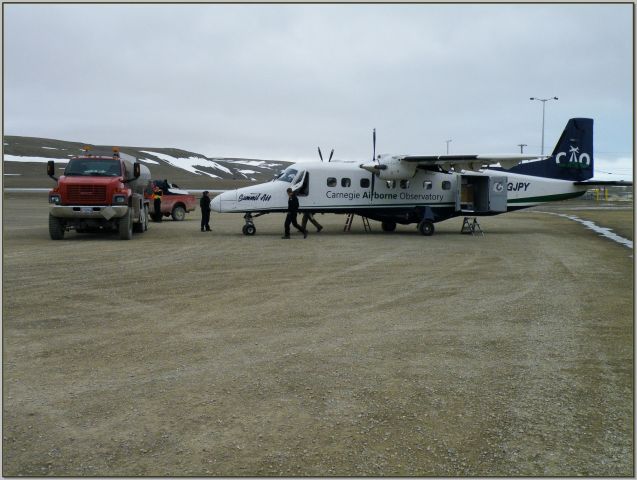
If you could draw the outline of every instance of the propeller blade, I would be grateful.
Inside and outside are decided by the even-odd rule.
[[[316,147],[318,148],[318,153],[321,160],[323,163],[323,158],[322,153],[320,147]]]
[[[373,201],[374,190],[375,178],[376,175],[372,173],[371,178],[371,192],[370,203],[374,202]]]
[[[374,127],[373,132],[373,156],[372,161],[375,161],[376,153],[375,155],[376,147],[376,130]]]
[[[328,164],[331,160],[334,152],[334,149],[332,149],[328,160]]]

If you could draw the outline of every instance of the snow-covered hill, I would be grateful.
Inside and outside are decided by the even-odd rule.
[[[253,182],[262,182],[270,180],[273,176],[290,164],[283,161],[235,158],[211,158],[201,154],[180,149],[147,147],[121,147],[120,151],[136,158],[150,169],[153,178],[162,178],[179,179],[180,185],[188,186],[190,184],[202,185],[219,180],[239,180]],[[33,137],[5,136],[3,144],[3,160],[5,181],[8,177],[24,175],[39,171],[34,165],[53,160],[61,167],[68,162],[68,158],[81,154],[84,146],[88,145],[95,149],[111,147],[97,146],[83,143]]]

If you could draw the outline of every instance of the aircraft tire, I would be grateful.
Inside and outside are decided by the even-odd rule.
[[[242,229],[244,235],[251,236],[255,234],[256,232],[256,227],[252,224],[246,224],[248,225],[244,225]]]
[[[65,226],[62,220],[49,214],[49,228],[50,238],[53,240],[63,240],[65,231]]]
[[[396,224],[395,222],[387,221],[382,221],[381,224],[382,230],[385,232],[392,232],[396,230]]]
[[[435,230],[433,222],[426,220],[422,220],[418,225],[418,229],[422,235],[427,236],[432,236]]]

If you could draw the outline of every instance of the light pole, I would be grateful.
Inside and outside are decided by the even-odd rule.
[[[527,147],[527,144],[518,144],[518,145],[520,148],[520,153],[523,153],[523,149],[526,145]]]
[[[446,143],[446,153],[448,156],[449,152],[449,143],[453,140],[451,139],[445,141]]]
[[[530,101],[537,100],[542,102],[542,138],[541,155],[543,155],[544,141],[544,133],[545,113],[545,105],[547,101],[552,100],[558,100],[558,97],[555,97],[543,99],[534,97],[530,97]]]

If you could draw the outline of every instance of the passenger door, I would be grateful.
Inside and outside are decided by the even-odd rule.
[[[498,176],[496,177],[489,177],[489,210],[493,212],[507,212],[507,207],[508,194],[507,187],[507,176]]]
[[[293,183],[292,189],[296,192],[297,196],[307,196],[309,192],[309,173],[306,171],[302,171],[296,176],[294,185]]]

